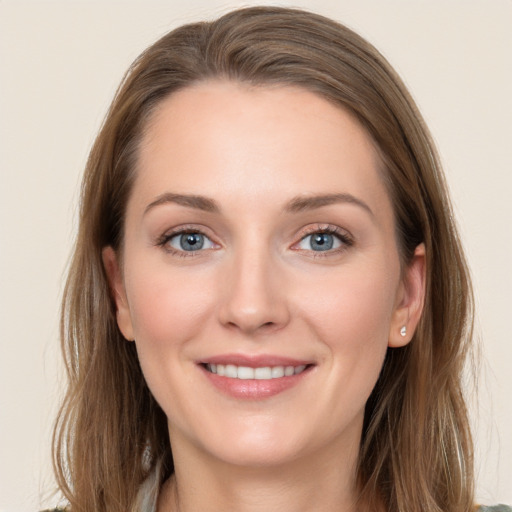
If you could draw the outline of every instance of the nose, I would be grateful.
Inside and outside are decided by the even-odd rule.
[[[219,308],[219,320],[225,326],[252,335],[259,333],[270,333],[281,329],[290,321],[290,315],[283,276],[267,250],[248,250],[234,257],[222,278],[224,282],[222,287],[224,291]]]

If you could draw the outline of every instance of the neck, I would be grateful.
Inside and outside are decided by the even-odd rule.
[[[331,446],[322,453],[317,453],[274,466],[252,467],[228,464],[217,459],[211,459],[203,453],[197,453],[192,457],[183,457],[179,450],[173,450],[176,472],[165,484],[159,500],[158,512],[190,512],[194,511],[215,512],[222,510],[242,512],[303,512],[321,510],[325,512],[351,512],[355,510],[356,490],[357,442],[343,451],[333,450]]]

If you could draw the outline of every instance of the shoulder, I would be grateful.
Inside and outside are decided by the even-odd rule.
[[[499,505],[491,506],[480,506],[477,510],[477,512],[512,512],[512,508],[506,505],[500,504]]]

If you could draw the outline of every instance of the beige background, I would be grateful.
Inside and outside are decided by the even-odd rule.
[[[58,307],[64,269],[73,237],[79,178],[90,145],[123,72],[140,51],[174,25],[214,16],[236,6],[255,4],[212,0],[152,2],[25,2],[0,0],[0,355],[0,511],[35,511],[52,485],[49,458],[50,427],[62,385],[58,351]],[[407,0],[331,0],[279,2],[309,8],[343,21],[373,42],[400,72],[416,98],[439,145],[475,279],[478,308],[478,325],[482,334],[483,370],[479,385],[480,407],[473,407],[477,447],[478,497],[483,503],[512,502],[512,336],[509,329],[512,312],[512,167],[512,29],[512,1],[501,0]]]

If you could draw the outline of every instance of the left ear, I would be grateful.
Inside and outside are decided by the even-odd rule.
[[[407,345],[411,340],[418,324],[423,310],[425,294],[426,268],[426,264],[425,247],[423,243],[417,246],[410,262],[404,270],[401,283],[398,290],[396,303],[391,322],[388,343],[388,347],[401,347]]]

